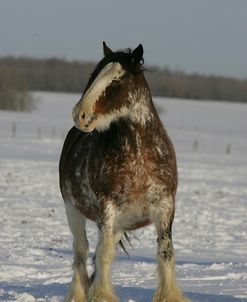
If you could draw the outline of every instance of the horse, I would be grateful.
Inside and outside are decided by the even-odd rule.
[[[97,65],[91,75],[80,100],[73,109],[73,114],[74,125],[68,133],[63,146],[59,164],[60,187],[64,201],[69,227],[73,236],[73,248],[74,256],[73,269],[74,273],[65,302],[115,302],[119,301],[111,281],[110,270],[115,255],[116,245],[120,244],[125,250],[124,239],[128,232],[154,223],[157,231],[157,251],[158,283],[152,302],[183,302],[188,301],[177,286],[174,275],[175,260],[172,239],[172,226],[175,209],[175,198],[177,186],[177,170],[176,157],[173,145],[158,115],[153,103],[151,93],[144,76],[143,46],[141,44],[133,50],[127,49],[113,52],[103,41],[103,49],[104,57]],[[88,243],[85,226],[86,219],[96,222],[98,229],[99,236],[95,254],[95,271],[90,279],[87,271]]]

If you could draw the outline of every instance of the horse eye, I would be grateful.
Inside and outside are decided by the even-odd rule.
[[[118,86],[119,82],[120,81],[113,80],[111,84],[111,86],[115,88],[116,87]]]
[[[109,85],[110,90],[116,92],[117,90],[117,88],[118,90],[120,86],[120,82],[118,81],[113,80],[110,86]]]
[[[111,98],[115,96],[118,92],[118,90],[120,86],[119,81],[114,81],[116,80],[112,81],[111,85],[107,87],[106,92],[106,93],[109,99],[110,98]]]

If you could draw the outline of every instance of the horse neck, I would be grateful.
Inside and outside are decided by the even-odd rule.
[[[134,98],[131,103],[133,104],[130,115],[130,119],[137,129],[141,128],[146,131],[149,132],[154,130],[154,128],[163,128],[162,124],[160,120],[157,112],[153,103],[153,102],[150,90],[146,81],[142,73],[139,77],[138,82],[138,86],[137,93],[133,94],[135,95],[130,97]]]

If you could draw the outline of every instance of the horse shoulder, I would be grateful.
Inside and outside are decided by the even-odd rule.
[[[69,170],[76,168],[73,165],[73,159],[75,155],[78,151],[76,150],[82,146],[83,141],[87,138],[88,134],[81,131],[76,128],[77,127],[72,127],[69,131],[66,137],[62,150],[59,163],[59,174],[60,186],[62,190],[62,185],[65,181],[66,177],[67,174],[68,176]]]

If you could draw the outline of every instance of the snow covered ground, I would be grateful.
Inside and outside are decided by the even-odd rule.
[[[179,172],[179,185],[177,197],[177,208],[173,233],[173,238],[177,256],[176,272],[178,281],[187,296],[194,302],[218,301],[234,302],[247,301],[247,156],[247,106],[239,104],[204,102],[156,98],[156,103],[168,131],[174,142],[177,152]],[[37,108],[33,113],[19,113],[0,111],[0,301],[40,302],[47,301],[55,302],[62,301],[72,276],[71,264],[72,260],[71,243],[72,239],[67,224],[63,204],[58,185],[58,161],[65,133],[72,124],[71,111],[79,96],[75,94],[45,93],[34,93],[38,99]],[[156,237],[153,226],[137,230],[133,235],[133,248],[129,249],[130,255],[129,259],[120,251],[112,269],[114,283],[121,301],[147,302],[151,301],[155,286],[155,257]],[[87,228],[90,241],[90,258],[93,255],[98,232],[92,223],[88,223]],[[89,260],[88,265],[90,271],[91,265]]]

